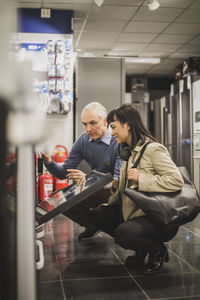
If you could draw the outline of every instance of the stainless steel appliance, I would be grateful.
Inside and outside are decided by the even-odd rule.
[[[192,88],[193,106],[193,154],[193,175],[194,183],[199,193],[200,193],[200,76],[199,76],[195,78],[192,84]]]

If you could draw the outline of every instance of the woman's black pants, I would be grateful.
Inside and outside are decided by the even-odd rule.
[[[106,206],[102,205],[97,208],[91,211],[91,221],[96,228],[114,237],[116,243],[122,247],[126,249],[131,249],[137,251],[148,252],[152,252],[156,246],[158,242],[166,242],[173,238],[179,229],[166,233],[163,232],[149,220],[147,216],[143,216],[139,217],[126,221],[122,221],[121,211],[121,207],[118,205]]]

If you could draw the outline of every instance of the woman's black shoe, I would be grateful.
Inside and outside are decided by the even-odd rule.
[[[150,253],[149,252],[149,257],[148,262],[145,269],[144,274],[151,274],[159,272],[161,270],[164,263],[169,261],[169,256],[168,251],[165,245],[161,243],[157,244],[154,251]]]
[[[85,230],[78,235],[78,240],[81,241],[90,239],[98,232],[100,231],[95,227],[91,225],[91,226],[86,227]]]
[[[127,257],[125,263],[127,265],[135,264],[139,264],[144,263],[145,258],[147,253],[145,251],[145,253],[140,251],[136,251],[134,255],[130,256]]]

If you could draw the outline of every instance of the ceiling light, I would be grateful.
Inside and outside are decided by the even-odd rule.
[[[95,4],[99,7],[103,4],[104,0],[94,0]]]
[[[81,53],[77,56],[85,58],[91,58],[92,56],[92,58],[96,57],[95,54],[94,54],[90,52],[85,52]]]
[[[125,59],[125,63],[139,63],[143,64],[141,63],[146,64],[159,64],[160,62],[160,58],[144,57],[126,57]]]
[[[155,10],[159,8],[160,4],[157,0],[147,0],[147,5],[150,11],[151,11]]]

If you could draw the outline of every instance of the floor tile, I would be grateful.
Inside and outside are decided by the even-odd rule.
[[[170,261],[166,263],[160,273],[153,275],[143,275],[142,270],[142,266],[129,266],[125,265],[126,256],[133,255],[134,251],[122,249],[114,241],[110,236],[102,232],[98,234],[90,240],[79,242],[78,235],[85,229],[74,223],[64,216],[60,215],[45,225],[45,235],[41,240],[43,241],[45,257],[45,265],[43,269],[37,272],[38,288],[38,300],[44,300],[48,299],[53,300],[62,299],[73,300],[111,300],[113,296],[117,300],[133,299],[138,300],[155,300],[159,299],[172,300],[178,299],[185,300],[200,300],[200,237],[198,228],[199,224],[199,219],[180,228],[178,234],[170,241],[165,245],[169,248]],[[61,280],[64,288],[65,298],[63,296]]]
[[[192,242],[200,243],[200,235],[196,234],[195,233],[195,232],[188,229],[189,228],[181,227],[178,232],[176,236],[169,242],[172,243],[179,243],[177,242],[184,243],[194,243]]]
[[[132,279],[128,278],[109,278],[111,279],[79,280],[63,281],[64,288],[67,300],[109,300],[113,299],[122,300],[134,300],[132,299],[141,300],[145,300],[149,299],[146,296],[135,283]]]
[[[65,300],[61,286],[61,282],[41,282],[38,284],[37,291],[37,300]]]
[[[41,240],[43,244],[44,256],[44,267],[40,270],[37,271],[37,276],[40,281],[45,281],[58,280],[60,272],[59,269],[58,263],[55,255],[53,237],[52,232],[50,228],[48,223],[45,227],[45,236],[40,239],[40,242]]]
[[[40,270],[38,270],[36,274],[39,281],[55,281],[59,280],[60,272],[59,268],[56,262],[57,261],[47,262],[45,259],[44,267]]]
[[[180,274],[158,275],[160,274],[140,277],[136,277],[137,281],[149,296],[151,299],[162,298],[166,299],[167,298],[180,297],[181,300],[185,297],[197,296],[200,300],[200,274],[194,273],[182,273],[184,274]]]
[[[182,296],[180,297],[164,298],[161,300],[200,300],[200,295],[195,295],[197,296],[192,297],[194,296],[189,297],[191,296],[183,297]]]
[[[109,260],[94,261],[90,261],[89,258],[87,262],[76,261],[72,263],[68,264],[68,266],[62,271],[61,275],[63,280],[66,279],[75,279],[85,278],[83,279],[102,277],[100,278],[107,277],[112,277],[127,276],[127,272],[124,267],[117,262]]]

